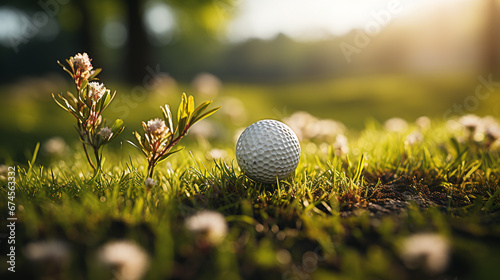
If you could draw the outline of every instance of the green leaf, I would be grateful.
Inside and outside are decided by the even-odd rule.
[[[93,70],[95,71],[94,72],[89,78],[89,80],[93,80],[97,79],[96,77],[102,70],[102,68],[97,68]]]
[[[134,147],[139,150],[143,150],[141,148],[136,145],[136,144],[129,140],[125,141]]]
[[[192,114],[191,119],[195,119],[209,106],[212,102],[212,100],[209,100],[204,102],[196,108]]]
[[[81,90],[85,89],[88,85],[88,81],[87,80],[83,80],[80,86],[80,87]]]
[[[147,157],[149,156],[147,151],[143,144],[143,142],[139,133],[135,132],[132,133],[138,141],[140,147],[136,144],[132,142],[127,140],[127,142],[142,152]]]
[[[187,108],[187,112],[188,116],[191,116],[194,111],[194,100],[193,96],[190,95],[188,99]]]
[[[172,118],[171,112],[169,106],[167,104],[163,107],[160,107],[163,113],[165,120],[166,120],[170,130],[173,134],[174,130]]]
[[[72,99],[72,100],[76,105],[77,100],[78,102],[77,98],[70,92],[68,90],[66,94]]]
[[[71,112],[68,110],[70,109],[66,107],[59,102],[56,98],[52,92],[52,94],[53,99],[56,103],[56,104],[66,111]],[[61,97],[60,95],[59,97]]]
[[[156,164],[160,163],[165,160],[171,155],[176,153],[179,152],[185,148],[183,147],[178,148],[177,150],[171,151],[167,153],[160,157],[156,163]]]
[[[183,134],[185,129],[187,125],[187,117],[182,117],[184,118],[181,118],[178,124],[177,128],[179,135],[179,136]]]
[[[57,63],[62,67],[65,72],[67,72],[73,79],[73,73],[69,70],[61,63],[60,63],[58,59]]]
[[[116,95],[116,90],[114,93],[113,96],[111,95],[109,90],[107,90],[104,95],[101,99],[99,103],[100,103],[99,110],[99,112],[101,112],[105,109],[106,109],[110,102],[111,102],[111,98],[115,96],[114,95],[115,93]]]
[[[201,120],[208,117],[213,114],[221,108],[221,106],[220,106],[218,107],[217,107],[213,109],[212,109],[205,113],[201,115],[192,121],[190,125],[192,126],[192,125]]]
[[[178,117],[178,121],[179,123],[181,119],[186,117],[187,116],[186,112],[187,102],[186,94],[184,93],[183,93],[181,101],[179,105],[177,117]]]
[[[139,133],[134,131],[133,133],[132,133],[141,145],[142,147],[142,139]]]
[[[183,93],[181,102],[178,109],[178,124],[176,132],[178,132],[179,136],[183,134],[187,125],[188,125],[188,119],[189,115],[187,113],[188,106],[187,103],[187,98],[185,93]]]
[[[119,128],[116,133],[114,133],[110,139],[111,140],[113,139],[123,132],[125,128],[125,126],[123,126]]]
[[[134,147],[139,150],[147,157],[148,155],[146,151],[142,148],[141,148],[131,141],[127,140],[127,143],[131,144]]]
[[[37,156],[40,146],[40,142],[37,142],[32,158],[30,162],[30,166],[33,166],[36,160]]]
[[[71,59],[66,59],[67,64],[70,66],[71,70],[72,73],[76,72],[75,71],[73,63]]]
[[[115,133],[120,129],[123,127],[123,120],[121,119],[116,119],[112,126],[111,131],[112,129],[113,133]]]
[[[53,96],[54,101],[62,108],[70,113],[75,116],[78,120],[83,121],[83,119],[68,101],[61,95],[57,96],[64,101],[65,105],[63,105]]]
[[[364,168],[364,164],[366,159],[364,155],[365,154],[361,154],[361,156],[357,166],[355,174],[353,178],[353,182],[356,183],[361,179],[362,172]]]

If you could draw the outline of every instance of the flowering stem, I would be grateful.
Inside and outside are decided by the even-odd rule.
[[[168,145],[159,153],[150,160],[148,164],[148,177],[151,178],[153,177],[154,169],[158,160],[174,146],[180,141],[182,137],[186,134],[188,130],[188,126],[187,125],[183,132]]]

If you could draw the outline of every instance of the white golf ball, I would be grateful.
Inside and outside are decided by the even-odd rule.
[[[297,137],[290,127],[281,122],[274,120],[261,120],[247,127],[240,136],[237,142],[236,149],[236,155],[237,163],[245,174],[253,180],[265,183],[276,183],[276,177],[281,179],[287,177],[293,173],[298,164],[300,156],[300,144]]]

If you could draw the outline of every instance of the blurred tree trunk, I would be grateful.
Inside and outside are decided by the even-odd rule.
[[[486,74],[492,74],[494,78],[498,79],[500,75],[500,71],[499,67],[500,63],[499,59],[500,59],[500,17],[500,13],[498,7],[497,0],[487,0],[486,9],[487,9],[486,13],[487,17],[486,24],[486,28],[484,45],[485,49],[484,56],[485,70]]]
[[[126,70],[127,82],[135,84],[142,84],[146,73],[146,66],[150,65],[150,57],[152,49],[147,39],[146,31],[142,19],[142,0],[126,0],[128,32],[127,49],[125,65],[126,65]]]
[[[79,45],[83,48],[80,50],[76,50],[79,52],[87,52],[90,57],[94,58],[98,55],[95,51],[95,44],[92,33],[92,28],[91,24],[92,22],[92,18],[90,9],[90,5],[84,0],[76,0],[75,3],[82,16],[82,23],[79,29],[77,38],[79,38]]]

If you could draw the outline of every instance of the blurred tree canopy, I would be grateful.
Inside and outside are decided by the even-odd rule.
[[[77,52],[87,52],[96,60],[115,65],[114,70],[126,77],[126,81],[132,83],[141,83],[147,73],[145,68],[149,65],[152,69],[161,60],[166,61],[171,69],[174,65],[194,63],[196,59],[207,57],[207,53],[219,45],[217,36],[230,18],[232,10],[232,0],[101,0],[42,0],[38,1],[22,0],[3,0],[0,8],[17,14],[21,23],[20,33],[10,39],[9,45],[0,48],[0,55],[4,63],[12,66],[9,72],[1,78],[9,81],[15,75],[28,75],[54,68],[55,60],[65,58]],[[170,42],[159,44],[154,39],[146,25],[146,8],[158,4],[171,11],[175,18],[175,29]],[[126,42],[123,47],[111,48],[105,45],[103,29],[112,21],[124,26],[126,31]],[[43,38],[42,34],[50,29],[58,34],[49,40]],[[187,55],[179,57],[172,57],[169,52],[177,53],[182,49]],[[30,62],[31,69],[24,67]],[[157,13],[155,21],[159,21]],[[187,61],[183,60],[192,57]]]
[[[5,31],[0,30],[0,56],[3,66],[0,78],[2,82],[11,81],[22,76],[34,76],[49,72],[58,72],[59,68],[54,61],[64,59],[78,52],[87,52],[94,59],[96,66],[106,68],[101,76],[132,84],[142,84],[150,69],[159,69],[182,81],[190,81],[198,72],[210,72],[226,80],[255,82],[284,81],[295,81],[299,79],[328,78],[355,73],[392,72],[400,73],[413,71],[422,73],[462,71],[478,71],[486,75],[499,73],[500,57],[499,53],[500,37],[498,0],[472,1],[468,5],[477,5],[476,10],[464,5],[464,14],[451,14],[446,17],[441,13],[412,15],[418,24],[408,25],[396,19],[381,30],[379,34],[372,34],[361,28],[338,37],[328,37],[321,41],[297,41],[284,35],[279,35],[269,40],[251,39],[238,43],[230,42],[225,35],[225,30],[236,11],[235,0],[40,0],[4,0],[0,6],[0,18],[15,15],[17,22],[17,33],[5,39]]]

